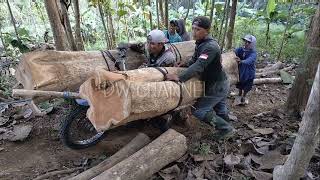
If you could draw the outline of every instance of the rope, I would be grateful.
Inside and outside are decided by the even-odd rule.
[[[177,83],[175,84],[179,85],[180,93],[179,101],[176,107],[172,110],[167,113],[169,113],[174,111],[174,109],[178,108],[181,104],[183,99],[182,92],[182,83],[174,81],[172,82]],[[163,69],[160,67],[153,67],[163,74],[165,80],[166,76],[167,73],[168,75],[168,72],[166,68],[163,68]]]
[[[168,74],[168,72],[166,68],[157,67],[153,67],[157,70],[163,75],[165,81],[166,77],[166,74]]]
[[[183,99],[182,92],[182,83],[174,81],[178,86],[179,84],[180,94],[179,101],[177,105],[172,111],[177,108],[181,105]]]
[[[177,47],[175,46],[177,45],[171,44],[170,44],[172,48],[174,51],[175,57],[176,55],[177,63],[181,62],[182,59],[181,54]],[[178,59],[178,54],[179,56],[179,62]]]
[[[106,64],[107,64],[108,70],[109,71],[111,71],[109,66],[108,61],[105,55],[105,52],[104,51],[100,51],[103,57]]]

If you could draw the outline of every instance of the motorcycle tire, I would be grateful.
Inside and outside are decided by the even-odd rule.
[[[95,145],[100,141],[106,136],[106,132],[97,132],[89,120],[86,116],[86,113],[89,107],[88,106],[74,105],[74,106],[69,114],[62,122],[60,132],[60,138],[63,143],[63,144],[72,149],[84,149]]]

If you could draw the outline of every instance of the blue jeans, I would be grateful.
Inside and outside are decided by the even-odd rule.
[[[195,108],[193,111],[193,115],[197,118],[203,122],[205,118],[207,113],[211,113],[215,111],[215,114],[219,116],[228,115],[227,101],[227,97],[230,89],[229,81],[227,80],[225,81],[216,82],[213,86],[205,88],[207,92],[205,92],[205,96],[198,99],[194,106]]]

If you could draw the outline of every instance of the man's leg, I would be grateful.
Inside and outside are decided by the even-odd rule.
[[[226,135],[233,130],[233,127],[227,122],[219,116],[213,111],[213,107],[222,101],[221,100],[225,97],[210,96],[208,97],[203,97],[199,99],[195,105],[195,109],[192,114],[200,120],[207,123],[212,126],[216,126],[215,127],[218,131],[215,135],[217,139],[223,138]]]
[[[214,109],[217,115],[224,119],[224,120],[229,121],[229,117],[228,115],[229,111],[227,107],[227,97],[223,98],[220,102],[215,105],[217,106],[214,106]]]
[[[243,103],[247,103],[246,100],[247,102],[246,96],[248,92],[252,89],[254,79],[252,79],[248,80],[245,84],[245,86],[243,90],[243,95],[241,101]]]

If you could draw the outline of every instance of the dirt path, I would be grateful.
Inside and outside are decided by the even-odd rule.
[[[66,109],[59,107],[57,111],[45,117],[32,119],[26,123],[32,124],[34,127],[31,134],[25,141],[16,143],[5,141],[0,141],[0,175],[0,179],[31,179],[36,177],[49,171],[78,167],[82,166],[86,168],[93,166],[114,153],[133,138],[137,132],[141,131],[154,138],[160,134],[159,130],[152,127],[149,123],[145,122],[138,123],[135,127],[121,127],[114,130],[100,143],[94,147],[83,150],[72,150],[62,145],[58,137],[59,122],[64,116]],[[267,85],[255,86],[253,90],[249,95],[249,105],[242,107],[232,105],[234,97],[230,97],[229,102],[231,112],[238,118],[231,123],[243,134],[238,135],[239,138],[253,135],[245,124],[252,124],[257,126],[273,128],[277,132],[289,130],[295,132],[298,128],[298,123],[297,119],[289,119],[281,113],[281,109],[286,99],[288,92],[288,88],[284,85],[276,84],[278,85]],[[194,152],[196,148],[199,148],[199,144],[203,142],[214,142],[202,137],[211,132],[209,127],[197,121],[193,121],[193,126],[187,127],[179,123],[174,125],[173,128],[184,134],[188,137],[190,152]],[[270,123],[270,117],[253,118],[253,116],[264,112],[269,112],[279,116],[279,121]],[[319,165],[312,168],[316,171],[320,171]],[[214,145],[211,146],[212,151],[217,152]],[[53,177],[50,179],[58,179],[62,177]],[[73,174],[67,174],[62,176],[68,176]]]

